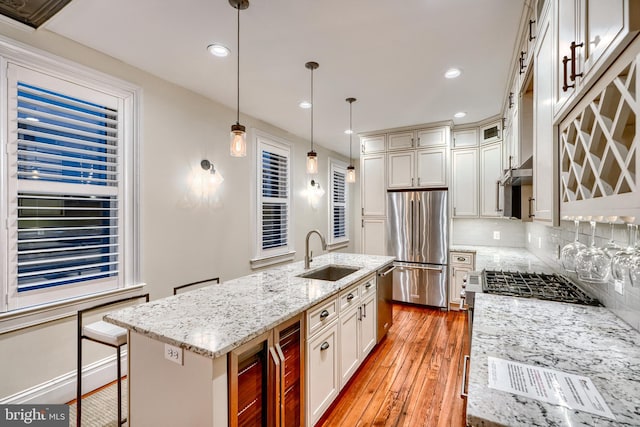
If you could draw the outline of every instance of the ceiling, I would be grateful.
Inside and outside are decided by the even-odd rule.
[[[358,98],[353,105],[353,126],[355,133],[448,120],[458,124],[478,121],[500,113],[511,66],[511,61],[525,0],[252,0],[249,8],[241,12],[240,112],[262,120],[308,140],[310,135],[310,110],[302,110],[297,103],[310,97],[310,72],[303,64],[315,60],[320,66],[314,73],[314,142],[348,156],[350,139],[344,132],[349,123],[348,97]],[[225,0],[189,0],[173,1],[143,0],[74,0],[43,26],[47,29],[236,109],[236,10]],[[215,41],[231,48],[231,55],[225,58],[213,57],[205,48]],[[447,80],[442,74],[450,67],[460,68],[464,73],[457,79]],[[452,119],[457,111],[467,111],[465,119]],[[230,114],[229,125],[236,119]]]

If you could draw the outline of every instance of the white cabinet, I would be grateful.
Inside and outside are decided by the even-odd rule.
[[[640,3],[636,0],[563,0],[555,2],[553,26],[556,37],[554,57],[556,62],[556,83],[554,87],[554,113],[558,117],[561,112],[583,88],[587,89],[598,79],[636,35],[640,29]]]
[[[452,205],[454,217],[478,217],[478,148],[471,149],[452,150],[452,197],[453,201]]]
[[[411,150],[388,154],[388,188],[404,188],[414,186],[415,178],[415,151]]]
[[[369,155],[363,155],[361,159],[361,197],[362,215],[367,216],[386,216],[386,169],[385,165],[386,157],[384,153]]]
[[[450,130],[448,126],[426,129],[416,131],[417,137],[417,148],[426,148],[448,146],[449,144],[449,136]]]
[[[342,313],[340,317],[340,386],[341,390],[361,364],[361,335],[358,331],[360,328],[360,322],[361,308],[358,306]]]
[[[362,317],[360,323],[360,340],[362,360],[364,360],[366,357],[376,345],[377,321],[377,300],[375,286],[368,296],[363,297],[362,310]]]
[[[361,150],[362,154],[381,153],[385,152],[386,148],[385,135],[374,135],[374,136],[361,137]]]
[[[474,128],[472,129],[457,130],[453,132],[453,137],[452,148],[461,148],[476,147],[478,144],[478,129]]]
[[[553,63],[553,35],[548,17],[541,23],[538,35],[539,39],[535,53],[534,64],[535,68],[534,73],[534,130],[533,201],[534,219],[549,221],[554,219],[557,189],[557,175],[556,171],[557,157],[557,152],[554,148],[557,139],[553,124],[553,76],[554,72]]]
[[[363,217],[361,221],[362,229],[361,240],[361,249],[363,254],[372,255],[386,255],[386,219],[382,218],[371,218]]]
[[[388,150],[391,151],[401,149],[406,149],[414,147],[415,140],[415,136],[413,131],[408,131],[406,132],[390,133],[388,136]]]
[[[475,253],[471,252],[455,252],[451,251],[450,256],[450,303],[451,308],[458,309],[460,301],[460,294],[462,290],[462,285],[468,273],[475,270]]]
[[[502,173],[501,163],[502,149],[500,142],[480,147],[480,215],[489,217],[496,216],[501,216],[502,207],[499,186],[499,179]]]
[[[307,341],[307,391],[308,425],[313,426],[337,396],[340,388],[339,377],[339,353],[338,322],[335,322]]]
[[[429,149],[416,150],[416,187],[437,187],[446,186],[447,156],[447,148],[433,148]]]

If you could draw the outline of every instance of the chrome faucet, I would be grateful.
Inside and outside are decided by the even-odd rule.
[[[305,248],[304,269],[310,269],[310,263],[312,260],[313,253],[310,254],[309,249],[309,241],[311,234],[316,233],[320,237],[323,251],[327,249],[327,247],[325,239],[319,230],[315,229],[308,232],[306,236],[305,244]]]

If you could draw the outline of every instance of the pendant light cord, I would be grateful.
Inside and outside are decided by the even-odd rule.
[[[311,139],[311,152],[313,152],[313,126],[314,110],[313,89],[313,68],[311,68]]]
[[[240,91],[240,75],[239,77],[240,69],[240,8],[240,1],[238,1],[237,8],[237,119],[236,124],[239,124],[239,113]]]
[[[354,101],[350,101],[349,103],[350,117],[349,126],[350,152],[350,165],[351,167],[353,163],[352,160],[352,136],[353,132],[352,125],[352,102]]]

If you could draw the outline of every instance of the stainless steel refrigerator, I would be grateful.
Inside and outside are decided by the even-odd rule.
[[[448,202],[446,190],[405,191],[388,191],[387,254],[396,258],[395,267],[393,274],[393,300],[430,306],[446,308],[448,299],[447,295],[448,229]]]

